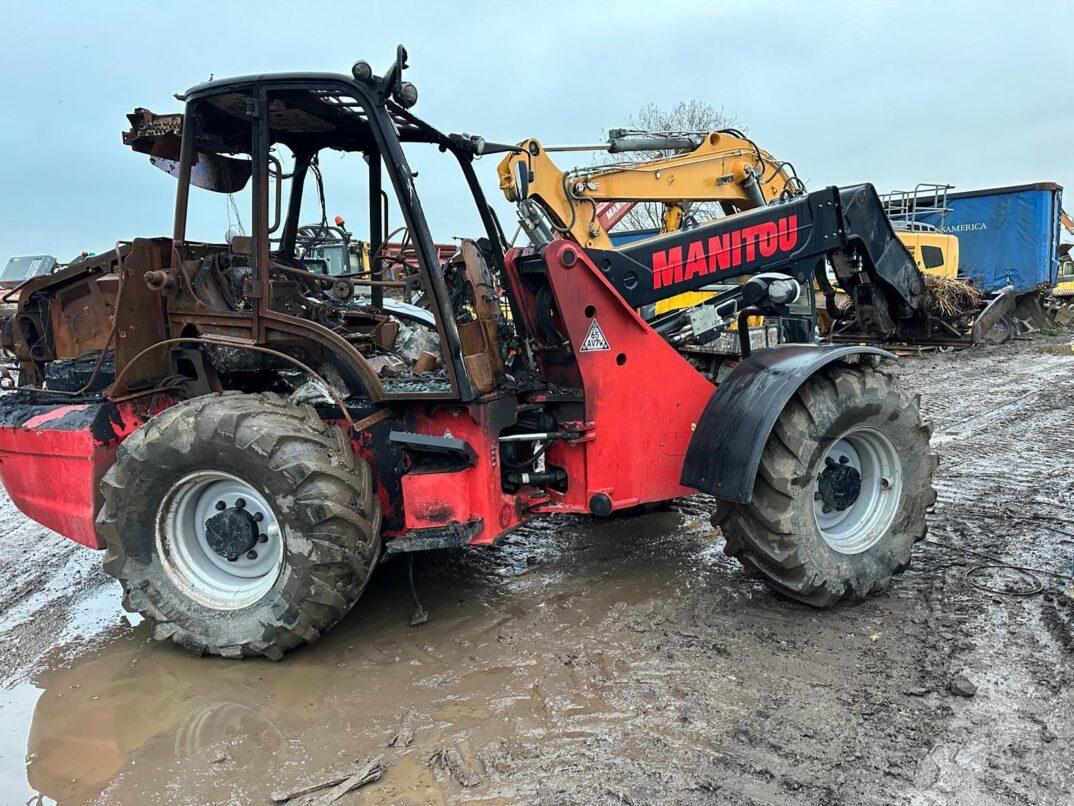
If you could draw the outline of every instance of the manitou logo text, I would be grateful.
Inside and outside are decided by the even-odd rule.
[[[659,289],[688,281],[695,277],[722,271],[763,258],[770,258],[779,253],[789,253],[796,245],[798,240],[797,215],[789,215],[772,222],[767,222],[694,242],[685,247],[679,246],[655,252],[652,256],[653,289]]]

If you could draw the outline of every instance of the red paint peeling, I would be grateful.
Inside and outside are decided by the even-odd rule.
[[[82,405],[71,405],[61,406],[30,418],[23,425],[24,428],[36,428],[47,423],[58,419],[70,413],[74,412],[83,411],[89,407],[83,403]]]

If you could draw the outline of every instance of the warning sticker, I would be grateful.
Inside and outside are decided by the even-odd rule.
[[[610,346],[601,329],[596,319],[594,319],[585,338],[579,348],[579,352],[600,351],[609,350]]]

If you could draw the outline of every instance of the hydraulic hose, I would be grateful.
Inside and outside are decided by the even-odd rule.
[[[817,282],[825,296],[825,307],[828,314],[833,320],[837,320],[841,313],[836,304],[835,299],[837,291],[831,283],[827,275],[824,262],[819,261],[814,273]]]

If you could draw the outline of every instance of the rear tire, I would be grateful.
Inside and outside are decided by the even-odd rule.
[[[939,458],[930,448],[931,429],[920,413],[918,401],[901,390],[894,378],[867,366],[836,365],[822,370],[806,381],[783,410],[764,449],[750,504],[723,504],[712,519],[726,537],[725,552],[758,573],[775,591],[815,607],[826,608],[845,598],[858,599],[887,589],[892,577],[909,567],[913,545],[926,535],[926,512],[936,499],[931,480]]]
[[[299,644],[313,641],[350,611],[367,583],[379,551],[380,509],[367,464],[355,455],[343,430],[322,422],[312,408],[292,405],[273,394],[249,395],[231,393],[202,397],[172,406],[128,437],[119,447],[117,459],[102,481],[103,504],[97,527],[107,546],[104,569],[123,584],[125,609],[140,612],[153,626],[154,639],[175,641],[189,650],[235,658],[262,655],[275,660]]]

